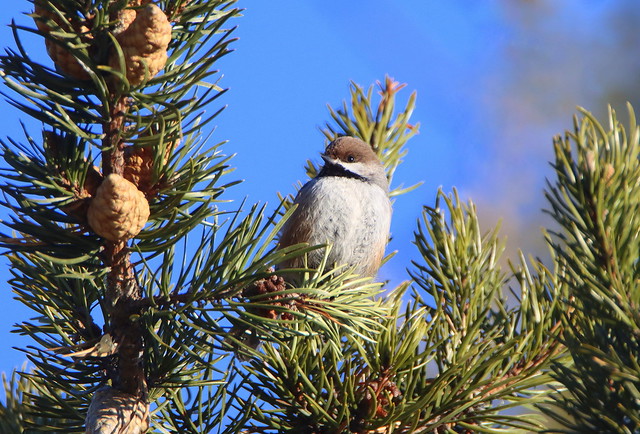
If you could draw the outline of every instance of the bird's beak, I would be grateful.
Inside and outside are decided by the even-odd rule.
[[[335,160],[330,157],[327,155],[323,153],[321,154],[320,155],[322,159],[323,159],[326,164],[335,164]]]

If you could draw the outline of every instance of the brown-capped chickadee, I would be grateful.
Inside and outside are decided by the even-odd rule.
[[[322,156],[324,165],[316,177],[308,181],[299,191],[294,201],[297,207],[280,232],[279,247],[285,247],[300,243],[312,245],[332,245],[328,257],[328,265],[353,267],[354,272],[362,276],[375,276],[381,264],[389,235],[392,210],[388,194],[388,183],[383,166],[370,145],[357,138],[347,136],[338,138],[329,144]],[[302,256],[280,264],[280,268],[299,267],[317,268],[325,255],[324,248],[308,252],[306,265]]]
[[[340,137],[329,144],[322,156],[324,165],[316,177],[308,181],[299,191],[294,201],[297,207],[282,228],[279,238],[279,248],[307,242],[311,246],[324,244],[331,245],[328,257],[328,267],[345,265],[353,268],[353,272],[363,276],[374,277],[380,267],[389,234],[392,210],[388,194],[388,183],[383,166],[370,145],[355,137]],[[306,258],[298,257],[279,264],[278,268],[318,268],[325,255],[324,249],[317,249],[308,253]],[[245,325],[234,325],[229,333],[236,340],[244,341],[246,345],[257,349],[260,343],[258,336]],[[296,284],[296,278],[289,275],[284,279]],[[238,354],[240,360],[246,360],[245,356]]]

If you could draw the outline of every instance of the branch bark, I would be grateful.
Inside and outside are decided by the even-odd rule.
[[[141,289],[136,282],[127,241],[113,242],[105,239],[103,261],[110,269],[106,279],[106,294],[109,310],[109,332],[118,346],[116,368],[109,373],[114,387],[124,392],[146,400],[147,394],[147,383],[142,355],[144,348],[142,326],[131,319],[133,314],[137,313],[137,304],[141,297]],[[122,134],[127,107],[126,97],[119,97],[112,108],[109,119],[103,126],[105,136],[103,140],[102,165],[105,176],[112,173],[122,175],[124,167],[124,144]]]

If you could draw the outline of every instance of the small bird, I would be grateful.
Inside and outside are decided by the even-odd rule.
[[[388,183],[383,166],[371,146],[358,138],[345,136],[338,138],[329,144],[322,156],[324,165],[318,174],[301,188],[293,202],[298,206],[280,231],[279,248],[305,242],[311,245],[327,244],[332,246],[327,259],[329,265],[353,267],[354,272],[362,276],[374,277],[381,264],[389,234],[392,210],[388,194]],[[325,256],[324,248],[308,252],[306,266],[316,268]],[[281,263],[279,268],[305,267],[303,256]]]
[[[293,202],[298,206],[284,225],[279,235],[279,249],[303,242],[313,246],[323,244],[332,245],[328,256],[328,266],[353,266],[353,271],[361,276],[374,277],[380,267],[389,234],[392,209],[388,194],[388,183],[383,166],[371,146],[359,139],[345,136],[330,142],[322,156],[324,165],[318,174],[301,188]],[[242,341],[245,345],[255,349],[260,345],[260,340],[255,331],[245,324],[235,324],[229,332],[231,345],[237,345],[232,341]],[[311,267],[317,269],[325,255],[324,249],[317,249],[307,253],[306,264],[304,257],[294,258],[278,265],[278,269]],[[258,283],[266,287],[260,289],[251,287],[246,291],[268,291],[270,283],[263,280]],[[244,354],[236,353],[240,360],[248,360]],[[286,276],[295,283],[295,277]],[[276,285],[283,285],[284,281]]]

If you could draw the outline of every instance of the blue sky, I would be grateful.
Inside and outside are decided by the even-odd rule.
[[[237,201],[248,195],[249,202],[277,203],[277,192],[292,193],[298,181],[305,181],[304,164],[309,157],[318,162],[324,143],[318,128],[330,119],[325,105],[337,106],[347,97],[350,80],[366,87],[388,74],[408,86],[399,96],[403,102],[414,89],[419,96],[412,121],[421,123],[420,134],[409,142],[409,156],[396,173],[394,182],[409,185],[423,180],[421,188],[396,200],[392,228],[393,240],[388,250],[399,250],[379,275],[396,283],[407,278],[405,269],[417,255],[410,239],[423,206],[432,204],[439,186],[448,192],[456,185],[464,198],[476,201],[483,225],[488,229],[503,218],[503,233],[509,237],[509,252],[520,246],[527,252],[540,252],[544,179],[551,174],[548,163],[552,156],[552,136],[570,127],[575,106],[582,105],[602,116],[609,101],[621,112],[624,100],[637,101],[640,91],[636,85],[640,61],[638,36],[632,30],[640,15],[640,5],[634,0],[563,0],[493,0],[470,2],[465,0],[337,1],[244,1],[238,3],[247,10],[237,21],[235,51],[220,61],[221,85],[231,89],[218,103],[229,106],[217,119],[211,141],[230,140],[223,148],[227,154],[238,154],[232,162],[238,169],[230,176],[246,180],[230,193]],[[14,300],[9,285],[0,285],[0,302],[4,308],[0,324],[0,371],[9,371],[23,362],[22,354],[10,348],[31,343],[10,333],[13,323],[29,319],[30,311]],[[3,46],[14,46],[8,24],[12,18],[31,26],[31,19],[20,14],[32,6],[25,0],[15,0],[2,5],[0,37]],[[18,120],[29,120],[2,100],[0,104],[0,135],[22,139]],[[44,63],[50,62],[39,39],[27,39],[27,49]],[[6,259],[0,258],[0,283],[9,279]],[[27,121],[31,133],[37,136],[39,126]]]

